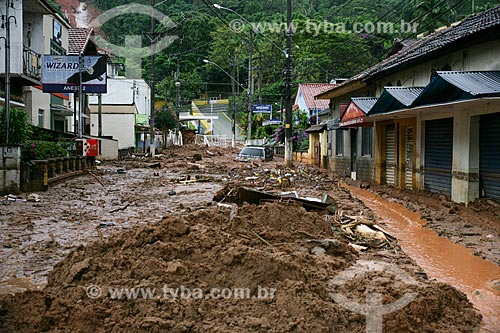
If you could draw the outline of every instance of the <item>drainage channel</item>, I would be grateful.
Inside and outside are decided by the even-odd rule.
[[[452,285],[459,290],[465,293],[476,309],[480,311],[483,317],[481,332],[494,333],[499,332],[500,322],[500,291],[493,288],[492,281],[500,279],[500,267],[488,261],[473,255],[472,251],[445,238],[439,236],[433,231],[425,227],[426,221],[421,219],[418,213],[411,212],[400,204],[386,200],[371,192],[356,187],[346,186],[351,192],[353,196],[363,201],[365,205],[372,210],[387,231],[394,235],[399,241],[405,253],[416,261],[418,265],[424,269],[429,278]]]

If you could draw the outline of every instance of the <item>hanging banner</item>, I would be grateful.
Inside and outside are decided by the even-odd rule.
[[[50,93],[74,93],[79,91],[80,77],[80,56],[62,56],[44,55],[43,59],[42,82],[42,86],[43,92]],[[84,93],[107,93],[107,56],[83,56],[82,79]]]

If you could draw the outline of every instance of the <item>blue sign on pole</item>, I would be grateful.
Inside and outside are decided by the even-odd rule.
[[[253,112],[256,113],[272,113],[272,105],[270,104],[256,104],[254,105],[253,106]]]

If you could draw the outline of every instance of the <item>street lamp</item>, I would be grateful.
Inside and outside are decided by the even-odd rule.
[[[232,9],[224,7],[218,4],[213,5],[216,9],[228,11],[236,15],[244,22],[250,26],[252,30],[262,36],[280,51],[286,57],[285,74],[285,88],[286,110],[285,135],[285,165],[289,167],[293,166],[292,149],[292,92],[292,80],[291,82],[292,67],[292,0],[287,0],[287,25],[286,30],[287,44],[286,51],[284,51],[275,43],[265,35],[241,15]]]
[[[245,90],[249,97],[251,93],[250,89],[246,88],[231,75],[223,68],[221,66],[214,62],[210,61],[206,59],[203,59],[203,62],[207,64],[211,64],[217,67],[230,78],[230,79],[244,90]],[[232,132],[233,138],[232,143],[233,149],[236,145],[236,112],[234,103],[232,103],[232,109],[233,107],[232,114],[232,123],[233,121],[232,128]],[[234,88],[233,91],[233,99],[235,98],[234,95]]]

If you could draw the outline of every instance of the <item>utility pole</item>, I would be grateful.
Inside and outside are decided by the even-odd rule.
[[[98,137],[102,137],[103,136],[102,129],[102,95],[100,92],[98,95]]]
[[[286,55],[285,84],[286,108],[285,138],[285,165],[289,167],[293,166],[293,159],[292,152],[293,148],[292,137],[292,77],[291,79],[292,71],[292,4],[292,0],[287,0],[287,23],[286,38],[287,42]]]
[[[263,70],[262,63],[262,55],[259,55],[259,59],[258,76],[258,87],[259,91],[258,94],[259,104],[262,104],[262,68]]]
[[[5,14],[6,24],[5,50],[5,119],[4,123],[5,127],[5,143],[8,144],[9,142],[10,118],[10,39],[10,19],[11,19],[9,11],[11,5],[13,9],[13,4],[10,0],[6,0],[6,10]],[[16,19],[13,15],[13,17],[16,22]]]
[[[79,107],[78,128],[78,137],[80,140],[83,136],[83,120],[84,98],[82,78],[82,74],[84,65],[84,60],[83,51],[81,51],[79,57],[79,89],[78,93],[79,103]]]
[[[151,18],[151,34],[150,38],[151,46],[150,84],[151,93],[150,102],[150,152],[154,158],[155,152],[155,132],[154,128],[155,124],[154,116],[155,112],[155,77],[154,73],[155,69],[155,54],[156,50],[155,43],[156,39],[155,28],[156,21],[155,20],[155,0],[151,0],[152,13]]]
[[[231,101],[232,121],[232,148],[236,148],[236,98],[235,93],[236,95],[236,90],[235,81],[231,79],[232,97]],[[234,55],[234,57],[231,62],[231,75],[234,79],[235,76],[236,62],[236,55]]]
[[[247,141],[252,139],[252,132],[253,98],[253,67],[253,34],[251,29],[249,35],[249,48],[248,81],[248,114],[247,137]]]
[[[180,94],[180,84],[181,86],[180,79],[180,62],[178,57],[177,59],[177,69],[175,87],[176,85],[176,135],[178,139],[179,137],[180,133],[180,105],[181,101]]]

